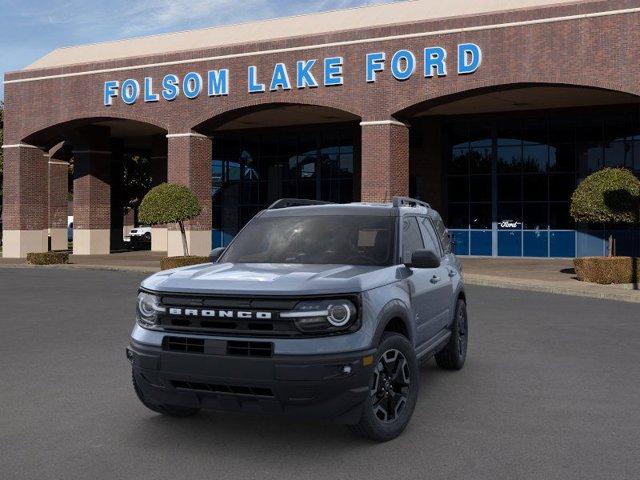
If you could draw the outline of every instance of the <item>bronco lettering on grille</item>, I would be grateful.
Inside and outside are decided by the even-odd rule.
[[[253,319],[268,320],[272,319],[272,312],[256,311],[219,310],[209,310],[187,309],[173,307],[169,309],[169,315],[184,316],[189,316],[213,318],[247,319]]]

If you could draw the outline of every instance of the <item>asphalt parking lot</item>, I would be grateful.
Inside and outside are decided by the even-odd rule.
[[[188,419],[164,418],[146,410],[134,396],[124,349],[132,323],[136,288],[142,274],[91,270],[0,269],[0,479],[152,479],[167,478],[196,479],[304,479],[308,478],[425,479],[636,479],[640,476],[640,310],[637,304],[469,286],[470,339],[468,363],[463,372],[441,372],[431,362],[422,369],[422,392],[411,424],[401,438],[386,444],[376,444],[353,437],[345,427],[256,416],[207,413]]]

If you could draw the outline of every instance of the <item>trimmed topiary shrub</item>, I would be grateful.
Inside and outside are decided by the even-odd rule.
[[[601,284],[608,284],[635,283],[640,276],[640,262],[636,259],[629,257],[582,257],[574,260],[574,265],[577,276],[579,280]]]
[[[571,215],[577,223],[628,224],[638,223],[640,214],[640,182],[631,171],[621,168],[605,168],[590,175],[578,186],[571,198]],[[609,238],[609,256],[613,256],[613,237]]]
[[[27,256],[27,263],[33,265],[44,265],[65,264],[69,263],[69,252],[64,252],[48,251],[50,252],[28,253]]]
[[[183,252],[187,257],[189,256],[188,247],[184,225],[185,221],[195,218],[202,212],[202,208],[199,203],[197,198],[187,187],[179,185],[165,183],[155,187],[146,194],[141,203],[139,210],[139,219],[141,223],[152,225],[161,225],[165,224],[178,223],[181,232],[183,244]]]
[[[181,257],[166,257],[161,260],[160,264],[161,270],[166,270],[188,266],[201,264],[210,262],[209,257],[197,256],[183,256]]]

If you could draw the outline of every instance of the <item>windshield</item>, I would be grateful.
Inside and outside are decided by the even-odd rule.
[[[319,215],[319,216],[259,218],[252,220],[240,233],[228,248],[219,262],[246,263],[328,264],[366,265],[381,266],[391,265],[394,259],[394,235],[395,217]]]

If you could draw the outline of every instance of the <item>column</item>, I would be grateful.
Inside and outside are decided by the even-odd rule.
[[[442,121],[426,119],[418,123],[411,125],[412,132],[419,138],[411,145],[410,158],[410,189],[411,195],[419,199],[430,203],[433,208],[441,213],[444,211],[445,200],[443,194],[443,160],[445,156],[442,128]]]
[[[48,248],[47,230],[48,216],[47,210],[48,198],[48,166],[47,162],[48,156],[43,150],[36,146],[25,144],[3,145],[4,160],[3,185],[3,238],[2,257],[7,258],[24,258],[30,252],[46,252]]]
[[[167,138],[163,135],[161,136],[155,136],[152,138],[151,159],[152,188],[163,183],[167,182]],[[154,252],[167,252],[168,248],[168,230],[166,226],[152,226],[152,239],[151,250]]]
[[[193,132],[168,134],[168,182],[188,186],[197,197],[202,208],[202,214],[185,225],[188,246],[190,255],[209,255],[211,248],[212,211],[211,183],[211,173],[212,143],[211,138]],[[170,225],[168,233],[168,256],[179,256],[184,255],[182,244],[181,235],[177,225]]]
[[[77,255],[105,255],[110,253],[111,215],[111,151],[109,147],[109,132],[108,128],[91,127],[78,132],[80,140],[73,142],[78,147],[73,151],[74,161],[74,197],[73,201],[74,221],[74,230],[73,253]]]
[[[394,120],[386,120],[382,121],[361,121],[362,135],[361,198],[362,202],[388,202],[395,196],[408,196],[409,192],[409,130],[407,125]]]
[[[48,213],[49,218],[48,222],[51,250],[55,251],[68,249],[67,219],[68,215],[67,203],[68,189],[68,180],[69,164],[65,159],[63,142],[49,151],[48,172],[48,202],[49,206]]]

